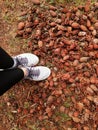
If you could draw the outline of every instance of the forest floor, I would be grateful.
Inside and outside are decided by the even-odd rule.
[[[98,130],[98,4],[97,0],[90,2],[89,1],[82,5],[75,6],[75,4],[51,4],[44,1],[40,2],[39,0],[13,0],[0,0],[0,46],[6,50],[11,56],[27,52],[34,53],[40,58],[39,65],[43,65],[49,67],[52,72],[50,76],[47,80],[40,82],[34,82],[26,80],[22,80],[14,86],[2,96],[0,98],[0,130]]]

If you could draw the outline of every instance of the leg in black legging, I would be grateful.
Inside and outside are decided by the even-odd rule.
[[[0,47],[0,69],[6,69],[12,67],[14,65],[14,61],[10,55],[4,50]]]
[[[13,69],[9,69],[2,71],[0,71],[0,96],[6,92],[8,90],[14,85],[21,80],[24,76],[24,72],[19,68],[15,68]]]

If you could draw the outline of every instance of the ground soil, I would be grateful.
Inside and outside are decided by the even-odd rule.
[[[58,43],[61,34],[58,34],[56,42],[57,42],[55,46],[51,43],[50,46],[44,45],[43,41],[49,39],[46,34],[47,39],[45,39],[42,37],[37,38],[32,36],[33,37],[22,38],[24,37],[16,37],[17,33],[17,26],[20,21],[24,21],[23,17],[21,18],[20,16],[24,11],[29,10],[34,6],[34,11],[38,6],[38,10],[35,12],[34,17],[38,14],[40,18],[44,15],[40,15],[39,11],[43,11],[43,7],[45,3],[41,5],[41,10],[39,6],[39,2],[35,7],[34,0],[19,0],[20,1],[14,0],[4,0],[6,1],[1,0],[0,3],[0,46],[6,50],[12,56],[26,52],[36,53],[40,57],[40,61],[39,65],[44,65],[50,67],[52,71],[52,75],[45,81],[37,83],[35,82],[22,80],[2,96],[0,98],[0,130],[98,130],[98,81],[98,71],[95,75],[97,84],[92,78],[92,84],[94,84],[93,88],[89,88],[89,78],[89,73],[86,73],[79,71],[79,75],[75,73],[77,75],[81,77],[82,74],[81,84],[77,83],[78,87],[74,85],[74,77],[70,77],[69,69],[73,72],[74,71],[73,66],[69,67],[69,64],[72,64],[74,57],[70,58],[71,54],[76,54],[74,49],[75,44],[72,45],[73,52],[62,60],[61,55],[59,55],[61,47]],[[95,72],[91,66],[95,62],[98,68],[98,62],[95,56],[95,59],[89,62],[86,67],[92,68],[90,72]],[[81,52],[84,56],[89,55],[85,51],[89,52],[89,50],[82,50],[78,47]],[[35,29],[36,30],[40,29],[40,26],[36,26]],[[63,32],[64,30],[60,25],[59,27]],[[83,75],[88,77],[83,80]],[[32,40],[34,40],[35,44],[31,44]],[[82,71],[81,65],[77,65]],[[98,22],[98,16],[94,15],[97,20]],[[82,57],[81,61],[87,60]],[[54,11],[53,6],[49,8]],[[51,5],[46,4],[46,8]],[[81,56],[80,52],[76,53],[80,56]],[[65,74],[65,69],[69,73]],[[73,12],[77,11],[75,7]],[[71,39],[76,37],[72,37],[69,35]],[[47,47],[49,52],[47,55]],[[97,54],[97,50],[93,50]],[[36,47],[37,40],[39,41]],[[58,15],[59,20],[58,21],[58,25],[60,19]],[[71,7],[74,7],[74,3]],[[63,60],[66,60],[66,64]],[[63,68],[65,64],[66,68]],[[68,38],[67,32],[66,37]],[[92,34],[89,33],[93,38]],[[51,10],[53,18],[53,13]],[[50,25],[53,27],[55,25]],[[46,29],[49,27],[47,25]],[[75,62],[74,65],[78,63]],[[81,42],[81,46],[83,45]],[[55,38],[51,39],[54,40]],[[59,63],[58,58],[60,61]],[[63,8],[63,6],[60,7]],[[40,25],[43,26],[45,25]],[[69,49],[71,48],[66,48]],[[62,55],[63,57],[63,52]],[[67,82],[68,79],[68,84]]]

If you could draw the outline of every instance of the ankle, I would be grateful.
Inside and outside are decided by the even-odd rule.
[[[19,67],[23,72],[24,73],[24,77],[27,77],[29,73],[27,68],[23,67]]]

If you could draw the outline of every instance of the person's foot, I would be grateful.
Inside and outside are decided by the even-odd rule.
[[[14,66],[12,67],[20,66],[18,65],[25,66],[32,66],[36,65],[39,61],[39,59],[36,55],[29,53],[25,53],[18,55],[14,57],[13,56],[14,62]]]
[[[51,72],[49,68],[42,66],[39,66],[35,67],[24,67],[27,68],[28,73],[26,77],[25,75],[25,79],[31,79],[29,80],[39,81],[44,80],[49,77]]]

